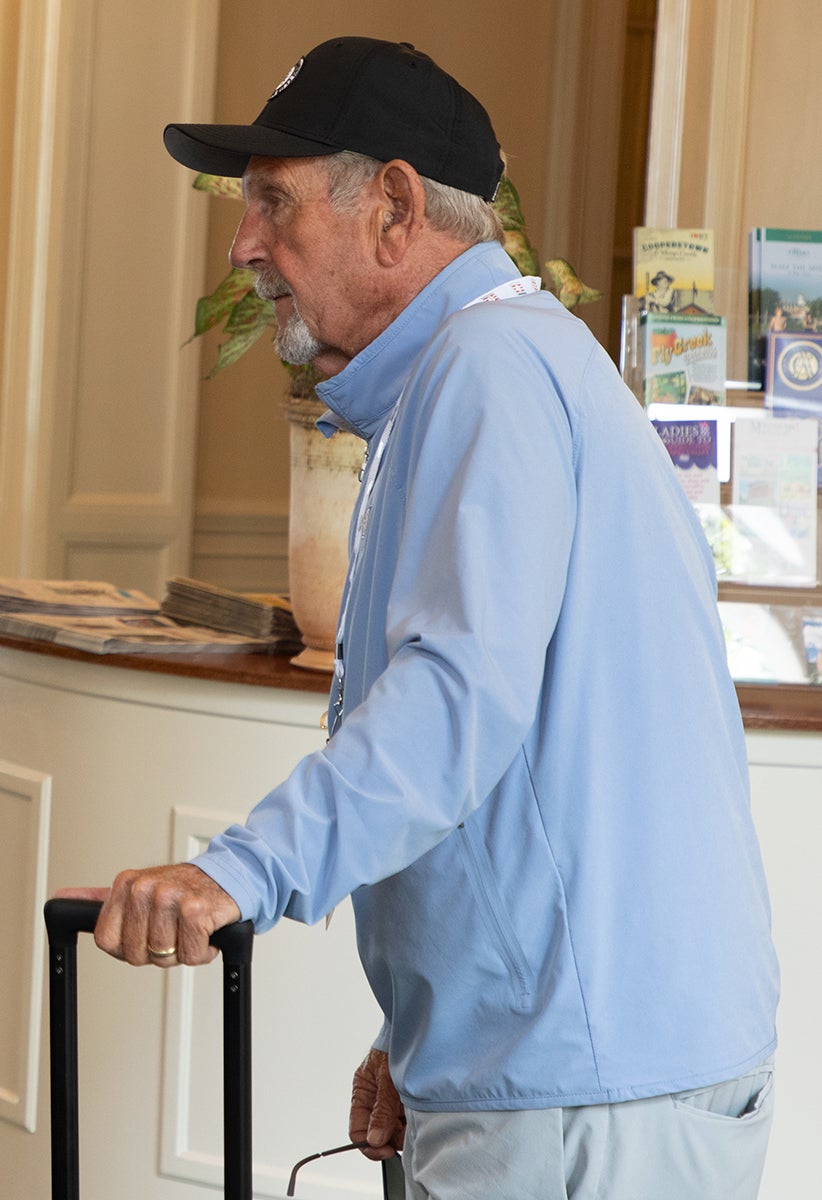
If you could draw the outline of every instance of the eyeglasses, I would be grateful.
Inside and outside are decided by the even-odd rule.
[[[396,1152],[392,1157],[381,1161],[384,1200],[404,1200],[405,1192],[404,1176],[400,1155]],[[367,1148],[368,1142],[357,1142],[344,1145],[310,1155],[296,1163],[290,1175],[286,1196],[294,1198],[297,1174],[301,1167],[312,1161],[352,1150]]]

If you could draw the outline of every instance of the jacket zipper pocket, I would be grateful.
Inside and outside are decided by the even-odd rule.
[[[458,829],[461,844],[465,850],[463,857],[478,905],[492,936],[495,945],[501,955],[513,982],[518,1007],[526,1008],[530,1002],[532,987],[532,971],[528,965],[494,881],[490,859],[476,827],[461,823]]]

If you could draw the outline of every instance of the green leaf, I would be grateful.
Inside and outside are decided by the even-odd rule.
[[[505,230],[504,235],[503,247],[523,275],[530,276],[540,276],[540,267],[538,255],[530,243],[524,231],[512,230]]]
[[[501,220],[504,232],[504,248],[523,275],[543,275],[540,265],[539,257],[528,236],[517,190],[509,178],[503,174],[493,206]],[[552,259],[544,264],[548,274],[547,286],[556,294],[565,307],[571,309],[579,303],[588,303],[602,298],[602,292],[587,285],[578,277],[573,267],[564,259]]]
[[[493,206],[501,221],[505,235],[503,244],[506,251],[523,275],[540,275],[539,257],[529,240],[517,190],[509,178],[504,174],[501,179]]]
[[[243,200],[241,178],[218,176],[200,172],[195,178],[193,185],[195,189],[213,194]]]
[[[521,208],[521,203],[517,190],[508,176],[504,174],[500,180],[496,196],[493,202],[493,206],[502,223],[504,230],[525,230],[525,223]]]
[[[589,303],[602,298],[602,292],[587,285],[580,279],[571,265],[565,259],[551,259],[544,264],[550,276],[550,283],[551,289],[566,308],[571,309],[579,303]]]
[[[239,301],[232,310],[225,328],[226,332],[239,331],[249,327],[255,327],[259,324],[263,326],[276,323],[272,303],[259,297],[256,292],[252,290]]]
[[[196,308],[194,337],[199,336],[222,322],[249,293],[253,293],[254,285],[254,271],[232,268],[228,275],[221,281],[212,293],[199,299]]]
[[[266,329],[266,323],[255,329],[250,328],[231,336],[228,340],[219,346],[217,359],[215,364],[206,377],[210,380],[220,371],[233,363],[243,356],[246,352],[260,337]]]
[[[225,327],[227,338],[219,347],[217,362],[208,377],[213,377],[216,373],[237,360],[254,344],[266,330],[277,326],[271,303],[263,300],[252,290],[232,309]]]

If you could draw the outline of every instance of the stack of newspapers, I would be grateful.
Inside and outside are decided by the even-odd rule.
[[[278,622],[259,623],[250,631],[247,622],[239,629],[226,624],[222,614],[217,615],[218,624],[211,623],[208,611],[202,617],[182,614],[178,617],[166,612],[157,601],[134,589],[123,589],[104,582],[0,579],[0,635],[45,642],[99,654],[241,652],[293,654],[302,644],[288,608],[279,609]],[[222,591],[189,580],[190,590],[203,589],[209,594]],[[256,602],[260,607],[276,607]]]
[[[276,595],[245,594],[181,576],[176,576],[168,580],[161,608],[163,614],[179,621],[189,622],[256,638],[267,638],[290,643],[296,652],[302,645],[289,603],[284,597]]]

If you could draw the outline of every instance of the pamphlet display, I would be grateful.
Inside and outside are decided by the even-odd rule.
[[[727,383],[727,316],[715,308],[714,238],[711,230],[635,228],[632,295],[623,297],[620,366],[624,380],[644,407],[670,456],[674,471],[706,534],[720,585],[720,607],[732,676],[739,681],[822,686],[822,587],[819,581],[820,528],[819,509],[822,486],[822,231],[758,227],[749,238],[748,384]]]
[[[643,403],[720,404],[725,403],[726,369],[726,327],[724,317],[714,311],[714,235],[711,229],[636,227],[633,238],[633,295],[623,300],[623,333],[620,358],[623,377]]]

